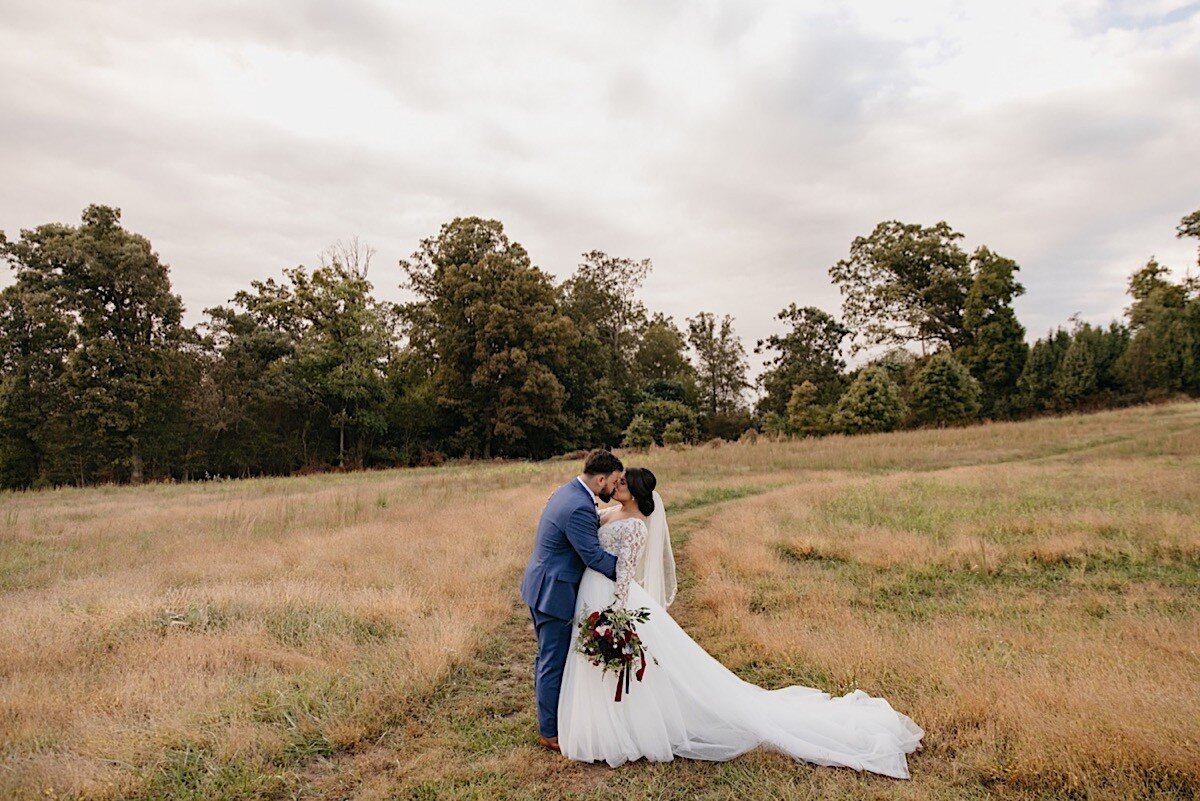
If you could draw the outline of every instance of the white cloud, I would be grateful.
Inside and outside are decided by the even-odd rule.
[[[48,221],[73,221],[90,201],[119,205],[129,226],[149,236],[167,262],[192,319],[255,279],[307,261],[333,240],[358,234],[379,250],[373,277],[382,295],[398,297],[395,262],[455,214],[499,217],[540,265],[563,277],[591,247],[656,262],[646,301],[680,318],[702,309],[734,314],[748,343],[772,331],[774,312],[793,300],[836,310],[840,299],[824,273],[854,238],[887,217],[929,223],[941,219],[1020,262],[1028,291],[1018,310],[1035,336],[1075,312],[1101,322],[1121,312],[1125,277],[1152,253],[1181,269],[1195,260],[1195,248],[1171,237],[1178,218],[1200,206],[1200,4],[1175,2],[839,3],[760,2],[548,4],[318,2],[181,4],[125,0],[109,4],[9,2],[0,36],[0,170],[0,228],[10,232]]]

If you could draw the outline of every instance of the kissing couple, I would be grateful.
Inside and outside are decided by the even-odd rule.
[[[646,468],[624,466],[614,454],[600,449],[587,454],[582,473],[555,491],[543,510],[520,592],[530,609],[538,645],[535,679],[540,746],[583,762],[603,761],[614,767],[633,760],[669,761],[676,757],[725,762],[760,746],[818,765],[846,767],[905,779],[909,778],[906,756],[918,748],[925,731],[883,699],[855,690],[841,697],[799,685],[771,691],[741,680],[698,645],[666,612],[676,593],[675,570],[665,512],[654,474]],[[613,679],[584,652],[575,632],[596,619],[595,610],[649,610],[648,618],[636,625],[636,636],[650,659],[633,692],[615,701]]]

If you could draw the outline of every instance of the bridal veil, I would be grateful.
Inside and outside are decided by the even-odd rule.
[[[654,490],[653,497],[655,507],[647,522],[648,533],[644,550],[635,570],[635,579],[659,605],[666,609],[675,598],[677,588],[676,571],[664,503],[660,494]]]

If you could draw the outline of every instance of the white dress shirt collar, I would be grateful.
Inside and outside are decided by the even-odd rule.
[[[584,481],[581,476],[577,476],[577,480],[585,489],[591,497],[595,506],[599,506],[599,500],[595,493],[591,489]]]

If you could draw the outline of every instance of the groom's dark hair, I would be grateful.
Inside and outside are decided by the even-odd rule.
[[[584,470],[584,475],[607,475],[624,469],[622,462],[608,450],[596,449],[588,453],[585,459]]]

